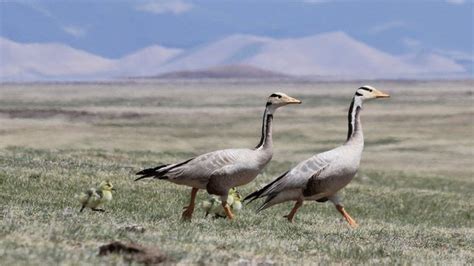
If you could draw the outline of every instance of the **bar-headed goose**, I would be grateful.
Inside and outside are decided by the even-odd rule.
[[[336,193],[343,188],[352,180],[358,169],[364,145],[362,126],[360,120],[360,112],[364,101],[376,98],[387,98],[389,95],[369,86],[363,86],[356,91],[349,108],[348,117],[348,134],[346,142],[343,145],[331,150],[317,154],[306,160],[301,162],[289,171],[283,174],[261,189],[247,196],[245,200],[251,200],[250,202],[258,198],[266,197],[264,202],[257,211],[263,210],[276,204],[288,201],[296,201],[296,204],[289,214],[285,216],[291,223],[296,213],[305,200],[315,200],[319,202],[331,201],[352,227],[356,227],[357,223],[345,210],[340,199]]]
[[[229,219],[233,219],[233,215],[227,203],[227,199],[228,193],[231,188],[244,185],[254,180],[255,178],[268,163],[271,159],[273,154],[272,129],[273,113],[280,107],[290,104],[298,104],[302,102],[283,93],[276,92],[270,95],[267,101],[263,117],[261,138],[259,144],[253,149],[230,149],[220,150],[204,154],[188,160],[178,163],[161,165],[156,167],[143,170],[136,174],[141,176],[135,180],[151,177],[162,179],[178,184],[192,187],[190,203],[182,214],[182,218],[187,220],[191,219],[195,205],[195,198],[199,189],[205,189],[208,193],[220,196],[226,214]]]

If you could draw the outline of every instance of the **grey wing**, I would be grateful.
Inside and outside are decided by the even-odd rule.
[[[264,193],[260,197],[276,194],[280,192],[285,190],[298,189],[305,189],[307,185],[309,180],[316,177],[320,175],[320,173],[330,165],[331,162],[319,155],[316,155],[300,163],[278,179],[274,181],[272,185],[268,187]]]
[[[240,164],[248,158],[250,150],[240,149],[226,149],[204,154],[195,158],[182,166],[171,169],[165,176],[169,179],[203,179],[208,180],[212,175],[216,175],[219,172],[229,172],[235,171],[235,167]]]
[[[290,200],[293,200],[301,196],[301,193],[304,192],[308,184],[311,179],[319,176],[330,164],[332,160],[326,159],[328,154],[322,153],[314,156],[300,163],[286,173],[285,173],[263,188],[254,192],[246,197],[244,200],[250,200],[250,202],[259,198],[266,197],[265,202],[259,207],[257,211],[263,210],[278,203]]]

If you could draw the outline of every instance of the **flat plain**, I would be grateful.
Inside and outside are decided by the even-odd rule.
[[[174,264],[380,264],[474,264],[474,137],[474,81],[374,81],[370,82],[212,81],[182,81],[176,80],[88,83],[1,84],[0,91],[0,259],[2,265],[106,265],[127,264],[120,256],[98,257],[98,246],[115,240],[159,247]],[[256,214],[258,203],[245,206],[234,221],[204,217],[204,211],[197,207],[192,223],[180,222],[181,208],[187,204],[191,189],[158,180],[134,182],[134,173],[143,168],[187,159],[205,152],[226,148],[251,148],[259,142],[262,116],[267,96],[276,90],[304,100],[303,104],[280,108],[275,115],[273,132],[275,149],[273,159],[255,181],[239,189],[244,196],[305,158],[343,143],[347,133],[347,110],[355,89],[366,83],[391,94],[391,99],[367,102],[361,112],[366,145],[359,173],[343,191],[345,207],[360,225],[357,229],[350,229],[330,203],[305,202],[292,225],[282,217],[291,209],[292,203],[282,204]],[[105,213],[81,212],[74,196],[106,179],[110,180],[117,190]],[[125,231],[123,227],[132,224],[144,226],[145,233]],[[198,193],[198,203],[206,198],[206,192]]]

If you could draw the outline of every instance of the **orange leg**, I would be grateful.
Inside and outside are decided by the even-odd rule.
[[[288,219],[289,222],[293,222],[294,217],[298,209],[303,205],[303,201],[301,200],[297,200],[293,208],[288,215],[283,216]]]
[[[234,214],[232,213],[230,208],[228,204],[227,205],[227,201],[223,201],[222,204],[223,207],[227,217],[231,220],[234,219]]]
[[[195,200],[197,193],[199,189],[197,188],[192,188],[190,202],[188,206],[184,207],[185,211],[182,214],[182,219],[185,220],[191,220],[195,205]]]
[[[348,214],[342,205],[336,205],[336,209],[342,214],[345,219],[349,224],[352,228],[356,228],[358,225],[354,219]]]

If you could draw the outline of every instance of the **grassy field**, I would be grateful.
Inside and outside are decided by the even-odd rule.
[[[182,264],[328,264],[371,263],[474,264],[474,135],[473,82],[370,82],[374,86],[393,95],[390,99],[367,102],[362,114],[366,146],[358,175],[343,192],[346,209],[361,225],[355,230],[349,228],[331,204],[306,203],[297,214],[295,223],[289,225],[283,217],[293,204],[282,204],[258,214],[253,213],[257,205],[246,206],[234,221],[204,217],[204,211],[197,209],[192,223],[180,222],[180,214],[188,199],[191,189],[160,181],[133,182],[135,172],[144,167],[183,160],[208,151],[232,147],[253,147],[259,142],[262,113],[267,96],[274,91],[281,91],[303,100],[303,105],[286,107],[277,111],[274,122],[274,158],[263,173],[252,183],[239,189],[246,195],[303,159],[341,144],[346,139],[347,109],[354,91],[362,83],[220,82],[192,82],[176,81],[87,84],[2,84],[0,93],[0,265],[125,264],[120,256],[98,257],[98,247],[113,240],[157,246],[175,262]],[[80,212],[74,195],[106,179],[110,179],[118,190],[106,213]],[[136,223],[146,229],[145,233],[127,232],[122,227]],[[202,190],[198,195],[198,202],[208,196]]]

